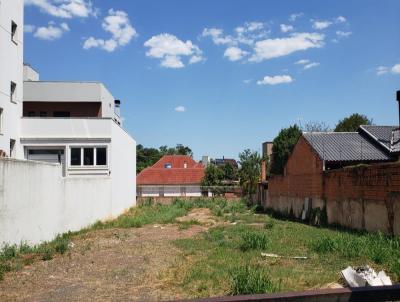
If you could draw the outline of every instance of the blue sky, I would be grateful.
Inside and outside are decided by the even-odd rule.
[[[215,157],[237,157],[239,152],[247,148],[260,151],[262,142],[273,139],[281,128],[297,122],[322,121],[333,127],[338,120],[355,112],[366,114],[377,124],[396,124],[398,115],[394,94],[400,87],[400,1],[350,1],[264,1],[234,0],[204,1],[69,0],[25,0],[25,60],[41,73],[41,80],[93,80],[103,82],[115,97],[121,99],[126,128],[139,144],[156,147],[181,143],[192,147],[196,160],[205,154]]]

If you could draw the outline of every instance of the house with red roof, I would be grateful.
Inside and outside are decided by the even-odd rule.
[[[145,169],[138,174],[137,179],[137,194],[141,197],[177,197],[181,196],[194,197],[202,196],[201,184],[205,171],[205,166],[193,160],[190,156],[180,155],[165,155],[157,162],[152,166]]]

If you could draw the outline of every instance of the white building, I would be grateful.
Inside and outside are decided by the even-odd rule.
[[[122,127],[122,120],[120,114],[120,101],[115,99],[102,83],[94,82],[57,82],[39,81],[39,73],[28,65],[23,66],[23,0],[0,0],[0,200],[0,249],[3,244],[18,244],[23,241],[33,244],[52,239],[58,234],[69,231],[76,231],[98,221],[115,217],[136,204],[136,142]]]
[[[23,55],[23,0],[8,0],[4,1],[0,1],[0,157],[5,155],[10,157],[19,158],[23,156],[19,141],[20,124],[19,121],[22,114],[23,88],[23,73],[22,69]]]

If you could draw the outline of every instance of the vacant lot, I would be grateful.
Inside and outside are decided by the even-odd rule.
[[[318,228],[299,223],[276,219],[264,214],[257,214],[240,202],[228,202],[222,199],[208,200],[201,199],[193,201],[177,201],[170,206],[149,204],[135,208],[113,221],[95,224],[92,228],[73,234],[66,234],[49,243],[33,248],[25,246],[6,248],[0,255],[0,300],[58,301],[75,300],[85,301],[94,300],[164,300],[191,297],[310,289],[332,286],[332,283],[341,283],[340,271],[347,266],[368,264],[377,269],[385,269],[395,281],[400,274],[400,241],[379,234],[371,235],[324,228]],[[264,257],[260,253],[275,253],[282,258]],[[293,259],[297,256],[304,256],[308,259]]]

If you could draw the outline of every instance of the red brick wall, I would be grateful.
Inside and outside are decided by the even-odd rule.
[[[27,117],[29,112],[31,111],[35,112],[35,116],[39,116],[40,112],[46,112],[48,117],[53,117],[53,111],[65,111],[70,112],[70,117],[101,117],[101,102],[40,102],[23,102],[23,116]]]
[[[284,176],[272,176],[269,181],[268,198],[265,206],[288,212],[291,208],[298,218],[303,208],[305,198],[312,198],[314,207],[327,207],[328,222],[341,224],[347,227],[374,231],[379,230],[389,233],[400,234],[400,163],[394,163],[376,164],[368,166],[359,166],[322,172],[323,163],[310,147],[305,139],[301,137],[288,161]]]

